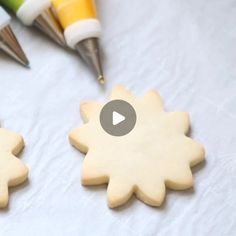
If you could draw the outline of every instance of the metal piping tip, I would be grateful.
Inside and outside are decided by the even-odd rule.
[[[7,54],[17,61],[23,65],[27,67],[29,67],[29,62],[26,56],[17,39],[10,26],[9,25],[7,26],[1,30],[0,31],[0,49],[1,49]]]
[[[63,31],[60,25],[56,19],[53,15],[50,9],[48,9],[40,14],[34,21],[34,25],[39,29],[42,31],[62,47],[67,47],[66,42],[64,38]]]
[[[105,80],[103,74],[99,52],[98,38],[90,38],[88,39],[86,39],[78,43],[75,47],[83,59],[93,70],[96,74],[98,81],[102,84],[106,83],[105,82]]]
[[[103,85],[105,84],[105,80],[103,75],[100,75],[98,78],[99,83]]]

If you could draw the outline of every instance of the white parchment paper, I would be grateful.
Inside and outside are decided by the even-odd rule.
[[[1,54],[0,59],[0,116],[1,126],[18,132],[24,136],[26,147],[20,157],[30,168],[29,182],[11,190],[9,208],[0,212],[0,236],[44,236],[51,235],[64,236],[116,235],[120,236],[189,235],[209,236],[236,235],[236,77],[236,2],[232,0],[180,0],[176,1],[166,0],[153,0],[105,1],[97,1],[99,15],[103,28],[103,35],[101,43],[104,53],[104,68],[107,80],[106,90],[102,90],[76,54],[65,50],[56,45],[35,30],[27,29],[14,20],[13,27],[31,62],[31,70],[25,69]],[[84,100],[96,100],[105,101],[113,86],[122,83],[139,96],[149,89],[154,88],[158,90],[163,98],[168,111],[187,111],[191,114],[192,129],[191,136],[204,144],[206,151],[206,163],[193,169],[195,183],[194,188],[183,192],[168,191],[166,200],[162,208],[152,208],[133,198],[126,206],[111,211],[106,205],[106,187],[82,187],[80,183],[80,170],[84,156],[70,145],[67,137],[70,130],[82,123],[79,112],[79,103]]]

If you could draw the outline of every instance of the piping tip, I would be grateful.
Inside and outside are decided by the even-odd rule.
[[[86,39],[78,43],[75,47],[77,51],[78,51],[82,58],[93,70],[96,74],[97,78],[101,85],[105,83],[104,75],[103,77],[103,71],[100,58],[99,51],[98,39],[96,38],[88,38],[90,39]]]
[[[106,84],[105,83],[105,80],[103,75],[100,75],[98,78],[99,83],[102,85]]]
[[[26,67],[29,67],[29,61],[26,56],[17,39],[10,26],[9,25],[0,30],[0,49],[1,49],[7,54],[14,59]]]
[[[60,25],[56,19],[53,15],[50,9],[48,9],[40,14],[34,21],[34,25],[39,29],[42,31],[58,44],[63,47],[68,47],[64,38],[63,31]]]

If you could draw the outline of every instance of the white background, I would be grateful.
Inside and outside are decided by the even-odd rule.
[[[55,235],[59,236],[116,235],[128,236],[135,235],[169,235],[197,235],[201,236],[210,235],[219,236],[236,234],[236,83],[236,2],[232,0],[181,0],[177,1],[165,0],[136,0],[122,1],[118,0],[106,1],[98,0],[99,17],[103,27],[103,34],[101,42],[104,52],[104,65],[107,82],[106,90],[102,90],[75,53],[70,53],[56,45],[35,30],[27,29],[14,20],[12,25],[31,62],[31,70],[25,69],[1,54],[0,59],[0,118],[2,127],[19,132],[24,136],[26,147],[20,157],[30,168],[29,182],[11,190],[9,208],[0,212],[0,236],[38,236]],[[194,189],[182,192],[168,191],[166,201],[161,208],[152,208],[133,198],[127,205],[112,211],[106,205],[106,187],[82,187],[80,183],[80,170],[84,156],[70,145],[67,137],[70,130],[82,123],[79,112],[79,103],[84,100],[96,100],[105,101],[113,86],[122,83],[139,96],[149,89],[156,88],[163,97],[167,111],[187,111],[191,114],[192,128],[192,137],[204,144],[206,151],[206,163],[193,169],[195,184]]]

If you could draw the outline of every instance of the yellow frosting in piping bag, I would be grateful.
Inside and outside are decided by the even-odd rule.
[[[100,23],[96,17],[96,11],[95,2],[92,0],[51,0],[56,13],[62,26],[64,29],[64,33],[67,44],[71,49],[76,49],[87,64],[92,68],[96,75],[98,81],[103,84],[104,80],[103,71],[100,58],[99,51],[98,40],[101,34],[101,27]]]
[[[86,19],[96,18],[96,8],[93,0],[52,0],[53,5],[57,13],[59,19],[64,29],[76,22]]]

